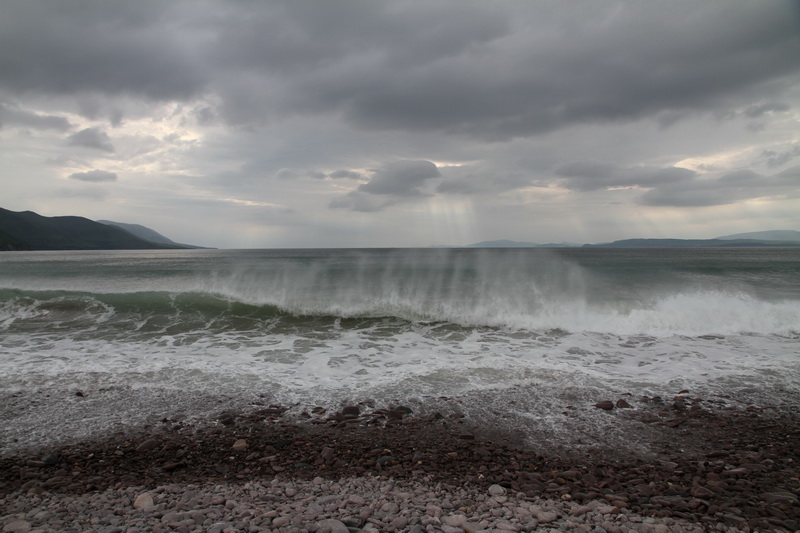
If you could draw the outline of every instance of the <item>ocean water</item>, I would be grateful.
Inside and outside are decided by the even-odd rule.
[[[565,409],[620,395],[670,395],[686,389],[697,395],[782,401],[800,396],[800,248],[759,249],[576,249],[190,250],[186,251],[12,252],[0,254],[0,386],[10,406],[1,412],[6,431],[0,446],[40,443],[141,423],[156,415],[180,411],[191,418],[238,402],[277,403],[290,406],[336,405],[367,400],[380,404],[404,403],[420,407],[456,401],[461,411],[512,414],[516,424],[566,428]]]

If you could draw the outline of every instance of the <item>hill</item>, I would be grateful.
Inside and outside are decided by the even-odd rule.
[[[133,224],[117,222],[106,220],[96,220],[99,223],[118,227],[138,237],[154,243],[157,243],[184,248],[197,249],[205,248],[198,246],[178,243],[168,238],[152,229],[138,224]]]
[[[774,230],[770,231],[766,231],[743,233],[717,237],[715,239],[724,240],[742,240],[740,239],[751,240],[753,239],[758,240],[772,241],[789,242],[800,242],[800,231],[786,230]]]
[[[152,242],[132,234],[119,227],[111,226],[92,221],[83,217],[69,216],[45,217],[31,211],[15,212],[0,208],[0,250],[111,250],[134,249],[179,249],[185,247],[177,244],[168,244]]]
[[[738,239],[734,240],[718,239],[626,239],[609,243],[595,244],[587,244],[583,247],[594,247],[641,248],[645,247],[650,248],[711,248],[734,247],[773,247],[800,246],[800,242],[773,241],[752,239]]]

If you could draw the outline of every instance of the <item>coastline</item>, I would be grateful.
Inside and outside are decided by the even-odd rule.
[[[329,411],[320,408],[292,409],[276,405],[224,411],[202,420],[163,419],[156,425],[43,448],[17,449],[0,458],[0,508],[6,509],[0,528],[20,521],[47,532],[47,520],[36,521],[36,513],[72,515],[63,498],[111,499],[128,510],[128,518],[143,524],[156,523],[174,531],[163,516],[178,511],[183,493],[198,494],[195,505],[206,504],[199,495],[230,494],[219,506],[246,498],[254,515],[243,530],[231,521],[230,531],[324,531],[321,520],[336,520],[353,528],[406,531],[467,531],[451,516],[464,515],[466,523],[496,527],[501,518],[520,532],[534,526],[560,529],[601,526],[606,531],[683,531],[691,527],[735,531],[794,531],[800,528],[800,448],[800,418],[795,401],[781,405],[718,406],[683,394],[666,400],[628,399],[630,407],[588,406],[614,424],[630,417],[653,432],[629,437],[633,440],[649,439],[647,454],[571,446],[542,439],[521,439],[505,425],[478,420],[457,411],[416,413],[408,407],[376,408],[368,403]],[[385,501],[392,514],[365,503],[354,516],[347,499],[333,502],[342,507],[319,511],[311,520],[307,508],[274,525],[276,508],[286,511],[306,501],[350,493],[369,501],[368,493],[386,485],[402,485],[400,503]],[[132,500],[145,493],[155,497],[153,509],[135,509]],[[442,510],[425,511],[435,500],[452,502],[454,508]],[[87,524],[83,530],[112,531],[115,524]],[[493,487],[503,487],[502,502],[488,492]],[[206,526],[186,524],[184,531],[201,531]],[[389,525],[403,515],[407,522],[401,527]],[[473,504],[454,506],[456,496]],[[511,516],[491,514],[511,508]],[[354,519],[372,508],[372,515]],[[412,497],[415,489],[428,496]],[[533,505],[545,520],[530,511]],[[413,502],[421,502],[415,515]]]

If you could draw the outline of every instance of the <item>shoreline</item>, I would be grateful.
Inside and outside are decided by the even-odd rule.
[[[794,531],[800,529],[800,412],[791,406],[716,407],[683,395],[664,401],[629,400],[634,408],[600,405],[590,407],[614,424],[626,417],[652,429],[652,433],[629,436],[633,439],[651,438],[648,454],[614,453],[607,447],[573,449],[559,443],[520,439],[506,426],[468,417],[459,412],[415,414],[410,408],[381,409],[362,404],[327,412],[321,408],[304,410],[298,415],[280,405],[218,413],[203,421],[163,418],[158,425],[41,449],[17,450],[0,458],[0,507],[19,509],[68,496],[88,496],[111,492],[122,495],[131,509],[130,493],[204,491],[197,487],[222,486],[235,492],[255,483],[264,489],[299,484],[306,488],[341,482],[350,487],[391,482],[420,487],[446,487],[450,492],[467,491],[473,499],[497,485],[522,506],[533,503],[560,516],[549,527],[557,527],[585,506],[603,507],[609,517],[642,517],[641,529],[660,524],[675,532],[674,520],[707,528],[722,524],[731,531]],[[30,508],[21,519],[16,511],[0,518],[0,528],[26,517]],[[301,531],[290,521],[277,529],[284,531]],[[421,523],[412,516],[403,531]],[[524,530],[524,520],[516,519],[519,530]],[[267,526],[253,531],[275,530]]]

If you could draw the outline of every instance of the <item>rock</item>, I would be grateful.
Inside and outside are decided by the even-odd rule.
[[[558,518],[557,512],[552,511],[539,511],[536,516],[539,523],[543,523],[543,524],[555,522]]]
[[[366,500],[361,496],[357,494],[351,494],[347,499],[348,502],[359,506],[362,506],[366,504]]]
[[[60,460],[60,458],[58,454],[54,453],[53,454],[49,454],[43,457],[42,460],[43,463],[48,466],[55,466]]]
[[[233,451],[243,451],[247,449],[248,448],[248,444],[246,440],[244,439],[237,439],[232,446]]]
[[[701,486],[694,486],[691,491],[691,495],[698,498],[705,499],[712,497],[716,494],[709,489]]]
[[[325,446],[327,447],[323,447],[320,453],[320,457],[324,460],[328,460],[334,457],[335,453],[335,449]]]
[[[770,493],[766,493],[762,494],[760,498],[764,501],[771,504],[779,504],[796,505],[798,502],[798,498],[794,494],[787,492],[774,492]]]
[[[24,520],[17,520],[8,524],[1,530],[5,533],[26,533],[30,532],[32,527],[30,523]]]
[[[404,516],[397,516],[390,522],[389,527],[389,531],[401,531],[406,527],[408,523],[408,519]]]
[[[489,495],[494,497],[503,496],[506,494],[506,489],[500,485],[494,484],[488,488],[488,491]]]
[[[272,525],[276,527],[281,527],[286,525],[291,521],[290,517],[286,516],[281,516],[274,518],[272,521]]]
[[[462,528],[467,521],[467,517],[462,514],[452,515],[448,516],[443,519],[444,524],[455,527]]]
[[[341,413],[345,416],[357,416],[360,414],[360,410],[359,406],[355,405],[350,405],[352,406],[347,406],[342,409]]]
[[[317,522],[317,531],[321,533],[323,532],[336,533],[349,533],[348,527],[342,522],[338,520],[334,519],[326,519]],[[275,524],[275,521],[272,522]]]
[[[616,403],[616,407],[619,408],[632,408],[632,405],[627,402],[626,400],[622,399],[618,399]]]
[[[156,439],[148,439],[138,445],[136,449],[137,452],[144,452],[154,450],[160,446],[160,442]]]
[[[596,407],[604,410],[609,411],[613,410],[614,406],[613,402],[606,400],[608,401],[602,401],[595,404],[593,405]]]
[[[155,508],[154,500],[151,494],[146,492],[141,494],[137,496],[133,503],[133,507],[139,510],[147,511]]]
[[[161,469],[165,472],[172,472],[181,468],[185,466],[186,466],[186,464],[182,462],[172,462],[163,465]]]

